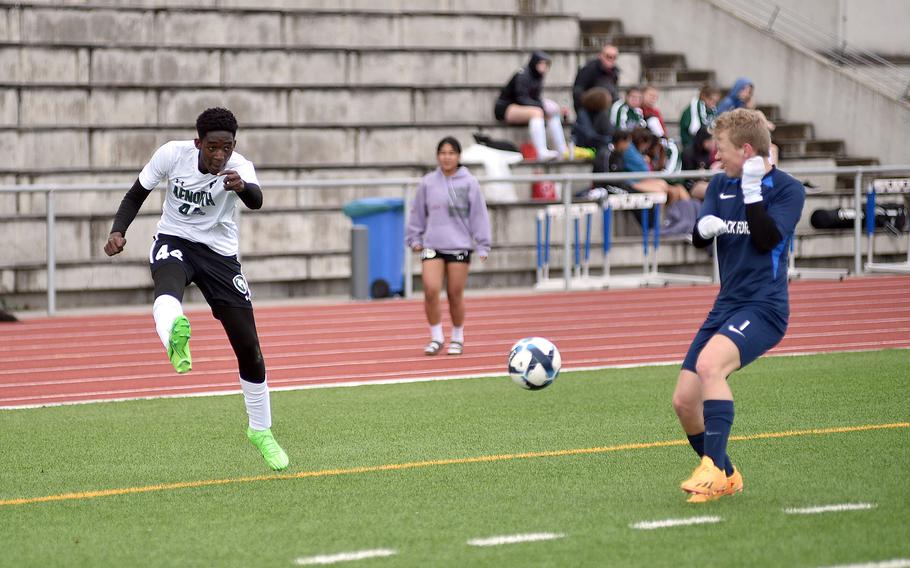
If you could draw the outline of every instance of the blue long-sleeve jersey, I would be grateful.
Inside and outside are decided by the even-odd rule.
[[[717,236],[718,253],[721,287],[715,303],[715,310],[734,309],[747,304],[764,306],[787,318],[789,314],[787,267],[790,243],[805,202],[805,189],[796,179],[774,167],[762,180],[762,204],[766,212],[773,220],[782,238],[775,248],[768,252],[759,252],[750,236],[740,178],[731,178],[722,173],[714,176],[709,184],[698,219],[712,214],[727,222],[728,233]]]

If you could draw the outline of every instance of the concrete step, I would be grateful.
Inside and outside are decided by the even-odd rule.
[[[779,106],[774,104],[759,104],[756,108],[764,113],[767,119],[775,123],[782,120],[782,115],[781,115]],[[729,89],[724,91],[725,93],[729,91]]]
[[[474,48],[290,48],[280,47],[232,48],[181,46],[166,47],[44,46],[0,45],[0,82],[28,86],[72,84],[85,85],[119,85],[139,87],[178,86],[186,88],[270,86],[274,87],[403,85],[440,86],[504,85],[515,71],[527,64],[530,50],[515,48],[492,49]],[[551,50],[553,65],[546,81],[551,84],[572,84],[579,66],[591,57],[590,52],[574,48]],[[623,85],[638,84],[641,76],[640,56],[634,53],[621,53],[618,64],[623,71],[621,79]]]
[[[375,85],[311,87],[210,87],[183,88],[176,86],[142,88],[116,85],[64,85],[49,87],[14,88],[0,85],[0,99],[7,102],[0,117],[0,126],[71,128],[81,126],[142,126],[192,124],[201,109],[222,104],[233,110],[243,126],[291,125],[312,123],[345,125],[379,123],[397,123],[402,124],[465,121],[490,121],[493,117],[493,105],[501,89],[499,84],[470,86]],[[697,93],[697,87],[689,85],[658,85],[660,92],[659,108],[665,109],[667,122],[674,122]],[[568,83],[555,83],[546,85],[545,96],[567,107],[572,108],[572,86]]]
[[[347,250],[335,249],[304,253],[246,254],[243,258],[244,270],[256,299],[284,298],[302,295],[349,294],[350,265]],[[142,304],[151,302],[151,280],[146,259],[124,259],[115,257],[57,265],[58,304],[60,308],[106,305]],[[487,263],[474,263],[469,282],[470,287],[529,286],[533,284],[536,253],[532,242],[494,248]],[[853,238],[849,230],[820,232],[800,237],[797,242],[797,265],[801,267],[818,266],[852,268]],[[39,309],[44,306],[46,276],[44,266],[35,264],[14,268],[0,268],[0,289],[8,306],[17,309]],[[667,271],[711,275],[711,261],[705,253],[680,240],[662,242],[658,256],[661,269]],[[638,238],[615,239],[610,258],[614,274],[641,271],[641,246]],[[878,238],[876,242],[877,257],[885,261],[906,259],[905,243],[896,239]],[[558,274],[562,263],[562,246],[553,246],[551,253],[551,276]],[[599,274],[601,259],[596,249],[592,254],[592,274]],[[187,301],[201,301],[197,288],[192,287],[188,290]],[[419,275],[420,263],[413,257],[412,264],[415,276]]]
[[[116,8],[73,6],[37,6],[25,4],[17,6],[0,6],[0,19],[15,22],[0,29],[0,39],[34,45],[151,45],[176,46],[194,45],[236,49],[236,31],[241,29],[247,46],[425,47],[429,46],[515,48],[531,49],[572,48],[579,46],[579,29],[577,16],[553,13],[538,18],[534,13],[452,12],[422,12],[356,11],[336,12],[289,10],[242,10],[223,7],[179,8],[122,7]]]
[[[809,157],[835,157],[844,155],[844,142],[840,140],[800,139],[793,139],[789,140],[774,140],[779,148],[782,157],[794,157],[798,156]]]
[[[148,0],[68,0],[66,4],[118,9],[146,9],[151,7],[190,10],[226,9],[257,12],[270,11],[295,12],[310,12],[317,11],[337,13],[360,12],[429,13],[458,13],[543,14],[561,14],[565,12],[564,2],[556,0],[384,0],[380,3],[373,0],[167,0],[163,2],[155,2]],[[61,2],[54,0],[28,0],[14,3],[20,6],[59,6]]]
[[[642,66],[647,69],[676,70],[687,70],[687,67],[685,55],[681,53],[646,53],[641,55]]]
[[[350,221],[341,211],[346,202],[365,197],[398,197],[403,195],[401,188],[343,188],[304,190],[266,187],[266,199],[262,209],[257,211],[241,210],[240,217],[242,255],[309,254],[327,250],[348,250]],[[62,264],[106,260],[102,248],[109,232],[113,217],[123,193],[95,191],[57,197],[58,214],[55,224],[55,245],[57,258]],[[45,263],[45,217],[38,212],[20,213],[16,215],[0,217],[0,238],[7,246],[0,268],[39,266]],[[488,203],[494,246],[519,246],[535,242],[537,212],[548,203],[531,201],[526,193],[522,201],[515,203]],[[159,220],[162,191],[154,191],[127,233],[130,246],[114,260],[146,260],[151,237]],[[796,232],[810,237],[816,233],[809,221],[813,210],[852,206],[851,195],[828,193],[810,193]],[[621,237],[642,235],[639,227],[629,212],[622,212],[614,221],[614,233]],[[592,218],[592,245],[598,250],[602,242],[603,226],[600,214]],[[563,243],[564,227],[562,220],[556,218],[551,229],[551,243]],[[64,205],[81,201],[82,205],[68,209]],[[87,210],[90,203],[94,208]]]
[[[814,138],[814,127],[811,123],[794,122],[790,123],[782,122],[776,122],[774,131],[772,133],[773,141],[808,139]]]
[[[703,83],[709,83],[714,81],[714,71],[708,70],[699,70],[668,68],[646,68],[643,73],[644,78],[647,82],[670,83],[690,83],[694,82]]]

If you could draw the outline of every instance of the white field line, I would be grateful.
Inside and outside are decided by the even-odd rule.
[[[840,565],[825,567],[828,568],[906,568],[910,567],[910,559],[892,559],[890,560],[865,563],[861,563]]]
[[[154,387],[58,394],[0,398],[0,410],[9,410],[96,403],[175,398],[232,395],[240,393],[240,389],[232,381],[205,385],[173,385],[165,387]],[[338,380],[334,382],[322,382],[340,377],[311,377],[304,379],[269,379],[269,391],[289,391],[319,388],[334,388],[480,378],[503,377],[504,371],[490,371],[487,366],[478,367],[453,369],[459,375],[423,375],[424,371],[400,371],[359,375],[348,380]],[[636,358],[634,362],[606,364],[604,359],[576,360],[571,368],[563,367],[566,372],[632,368],[678,364],[680,359],[662,355]],[[880,349],[892,343],[903,349],[910,348],[904,341],[892,342],[874,342],[845,344],[840,346],[852,348],[830,352],[835,353],[854,353]],[[800,346],[789,352],[776,349],[765,356],[803,356],[829,352],[825,351],[811,351],[811,346]],[[99,397],[88,400],[79,400],[9,404],[28,400],[59,399],[77,399],[81,397]],[[163,394],[169,391],[184,391],[196,388],[207,389],[199,392],[182,392]],[[221,373],[221,371],[204,373],[209,375]],[[436,369],[440,374],[447,369]],[[413,376],[405,378],[400,377],[409,374]],[[113,381],[122,379],[107,379]]]
[[[787,514],[814,514],[860,510],[868,510],[877,506],[872,503],[846,503],[844,504],[827,505],[801,508],[787,508],[783,510]]]
[[[700,517],[694,517],[682,519],[669,519],[654,521],[644,521],[636,523],[630,525],[630,528],[644,530],[652,530],[656,529],[683,526],[703,524],[711,524],[721,522],[723,518],[716,516],[704,516]]]
[[[679,354],[665,352],[656,354],[631,357],[627,355],[615,356],[589,354],[588,358],[573,357],[571,366],[562,367],[565,371],[590,370],[634,366],[641,364],[671,364],[679,362]],[[800,355],[833,352],[854,352],[892,348],[910,348],[910,340],[897,339],[832,344],[828,343],[777,347],[767,356]],[[173,380],[173,373],[166,372],[107,377],[95,377],[9,383],[0,383],[0,390],[18,388],[95,383],[111,384],[120,382],[144,380]],[[445,373],[458,373],[466,377],[483,375],[498,376],[505,373],[493,370],[489,364],[480,364],[472,367],[435,368],[430,376],[427,370],[398,370],[367,373],[348,374],[349,381],[371,380],[408,375],[428,377]],[[323,381],[343,378],[337,375],[313,375],[313,369],[344,367],[350,371],[351,366],[376,363],[361,363],[339,362],[289,365],[269,365],[270,372],[305,370],[311,375],[304,379],[271,379],[269,385],[276,386]],[[214,382],[178,385],[171,385],[164,387],[123,389],[111,391],[74,393],[48,396],[50,398],[137,392],[145,392],[156,389],[175,390],[198,388],[232,388],[235,382],[222,380]],[[194,372],[195,377],[232,376],[237,372],[232,368]],[[575,349],[585,353],[592,351],[628,350],[631,346],[606,346]],[[685,347],[686,342],[643,344],[635,347]],[[413,358],[383,360],[378,363],[405,365],[416,360]],[[462,356],[462,360],[471,359],[488,359],[496,354],[484,353],[470,356]],[[0,403],[35,398],[32,396],[19,397],[0,397]]]
[[[395,555],[397,551],[389,549],[374,549],[352,552],[341,553],[330,555],[321,555],[309,557],[303,557],[295,559],[295,564],[300,566],[321,565],[326,565],[372,558],[387,557]]]
[[[526,534],[522,534],[498,536],[483,538],[477,538],[466,541],[469,546],[485,547],[530,542],[545,541],[563,538],[567,535],[560,533],[530,533]]]

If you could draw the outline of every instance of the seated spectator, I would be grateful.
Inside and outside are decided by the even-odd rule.
[[[702,126],[712,127],[717,114],[717,107],[721,93],[719,88],[709,85],[705,85],[700,90],[698,96],[692,99],[680,117],[680,136],[682,148],[688,147],[693,137]]]
[[[657,105],[659,98],[659,92],[657,88],[651,85],[647,85],[642,91],[642,114],[646,122],[647,127],[658,137],[666,137],[666,129],[664,121]]]
[[[642,113],[647,126],[658,139],[660,147],[653,148],[653,156],[660,159],[651,163],[653,171],[671,172],[680,170],[680,151],[674,140],[668,137],[666,127],[657,105],[659,98],[659,92],[657,88],[649,85],[642,90]]]
[[[638,87],[630,87],[626,93],[625,99],[621,99],[615,100],[611,108],[610,118],[615,130],[631,130],[638,127],[644,127],[647,125],[642,112],[642,90]]]
[[[604,88],[610,93],[612,101],[619,100],[617,86],[619,82],[619,68],[615,65],[620,51],[617,47],[607,43],[602,48],[597,58],[590,60],[578,70],[573,86],[573,100],[576,113],[583,107],[582,97],[585,92],[596,87]]]
[[[542,90],[544,78],[550,67],[551,57],[542,51],[534,51],[527,66],[516,73],[501,91],[494,108],[495,120],[512,124],[527,124],[533,145],[540,160],[550,160],[569,154],[561,120],[561,110],[558,104],[551,100],[542,98]],[[549,132],[556,150],[547,149],[547,131]]]
[[[645,156],[658,140],[647,128],[640,127],[633,130],[629,140],[618,143],[614,139],[614,153],[622,152],[623,170],[629,172],[648,172],[653,171],[650,162],[650,158]],[[636,191],[651,193],[662,193],[667,195],[667,202],[671,203],[678,200],[689,200],[689,195],[685,188],[679,185],[671,185],[666,180],[654,178],[629,180],[628,184]]]
[[[748,78],[739,78],[726,96],[720,102],[717,107],[717,114],[739,108],[755,109],[755,103],[753,99],[754,91],[754,85]]]
[[[706,170],[717,169],[719,165],[715,160],[716,145],[710,130],[705,126],[701,126],[689,144],[684,150],[682,156],[682,164],[683,170]],[[708,179],[686,179],[683,185],[689,192],[692,198],[703,200],[708,184]]]
[[[754,85],[748,78],[740,78],[735,83],[726,97],[718,104],[717,111],[718,114],[739,108],[756,109],[756,104],[754,98]],[[773,165],[779,163],[779,149],[773,142],[770,147],[769,159]],[[775,129],[775,124],[765,117],[765,121],[769,131],[773,132]]]
[[[600,87],[595,87],[585,92],[581,101],[581,106],[578,110],[575,123],[573,127],[573,139],[577,147],[589,148],[595,151],[609,144],[614,130],[610,118],[609,110],[612,103],[611,95],[607,89]]]

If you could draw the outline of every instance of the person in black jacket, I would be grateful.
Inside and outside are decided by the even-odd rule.
[[[561,120],[561,110],[558,104],[551,100],[542,98],[543,80],[551,65],[551,57],[543,51],[534,51],[527,66],[518,71],[501,91],[494,107],[495,120],[512,124],[527,124],[539,160],[548,160],[567,155],[568,150]],[[556,150],[548,149],[546,140],[548,129]]]
[[[620,69],[616,65],[619,51],[616,46],[609,44],[603,46],[597,58],[592,59],[579,69],[573,87],[573,93],[574,107],[577,113],[582,106],[582,95],[591,88],[600,87],[607,89],[610,93],[613,101],[619,100],[618,86]]]

